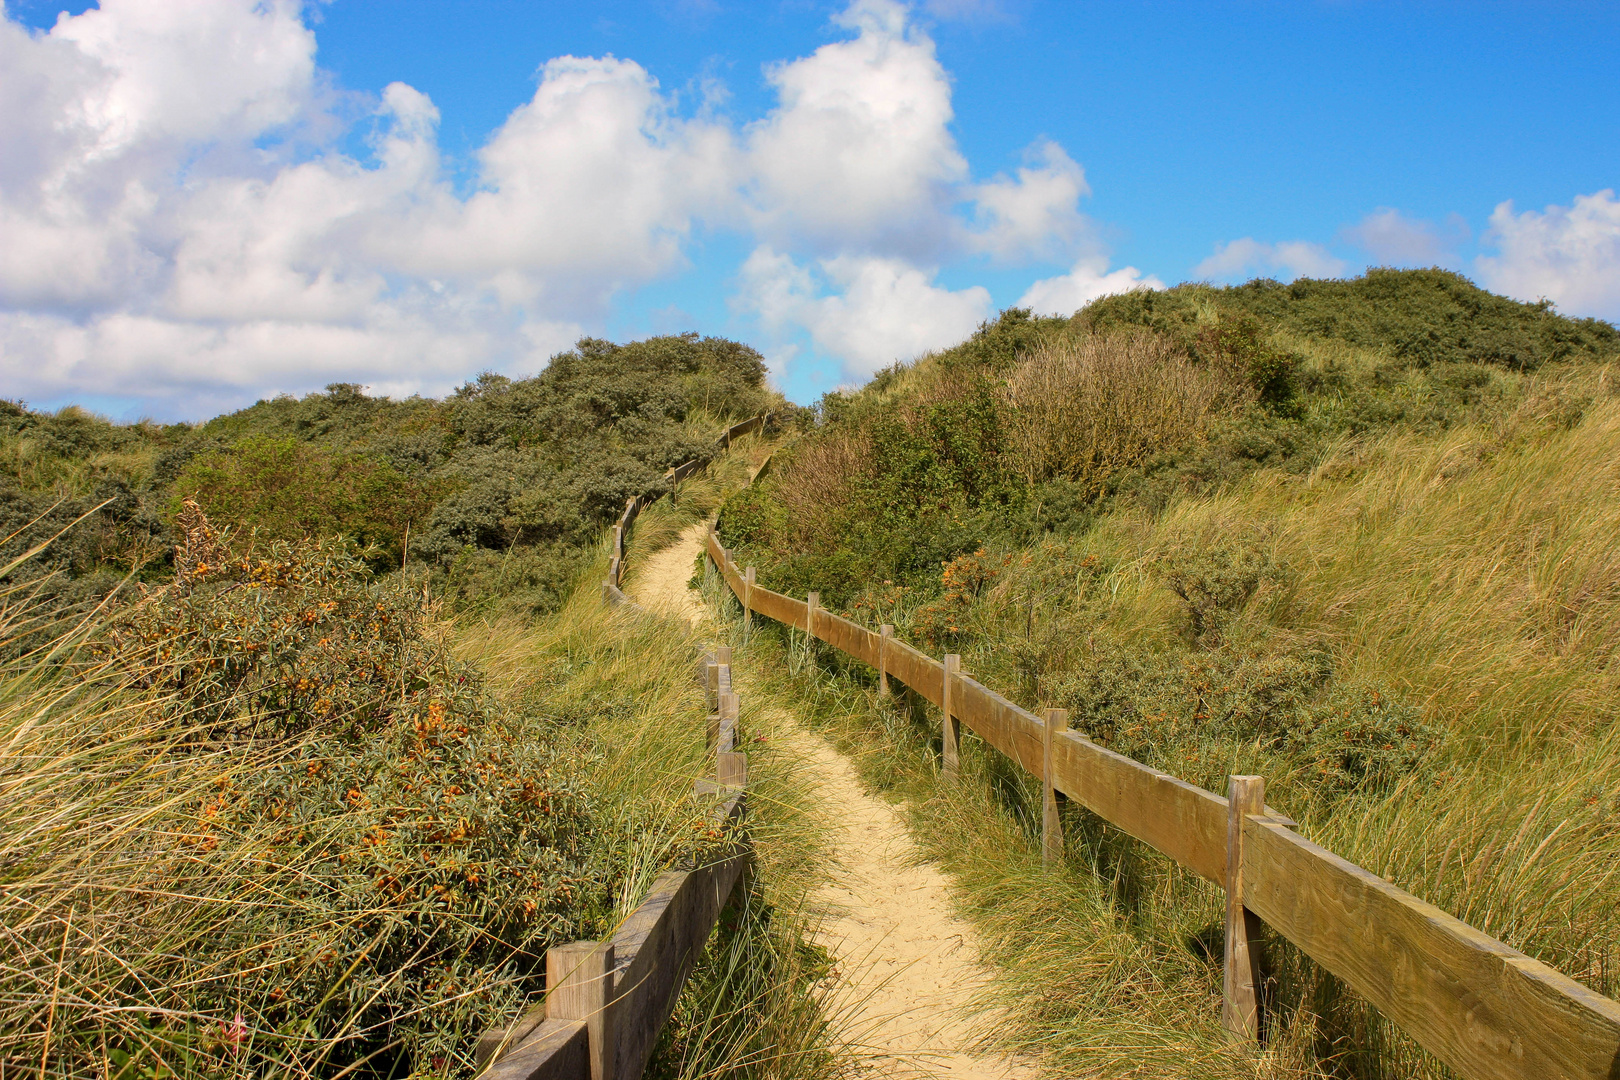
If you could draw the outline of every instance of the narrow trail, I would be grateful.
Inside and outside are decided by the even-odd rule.
[[[845,1037],[871,1054],[871,1063],[880,1074],[898,1077],[937,1077],[964,1080],[1023,1080],[1036,1076],[1035,1070],[1011,1058],[971,1052],[994,1016],[971,1017],[975,995],[988,979],[970,926],[952,914],[946,878],[921,858],[895,807],[864,792],[852,762],[820,736],[798,724],[789,711],[759,698],[744,710],[768,710],[770,725],[785,733],[819,776],[830,822],[843,825],[834,842],[836,864],[826,883],[809,901],[822,918],[816,939],[838,959],[836,1000],[844,1002]],[[639,604],[699,623],[708,615],[699,594],[687,587],[708,526],[700,523],[687,530],[676,543],[646,559],[630,588]],[[743,668],[733,672],[747,703],[748,672]]]

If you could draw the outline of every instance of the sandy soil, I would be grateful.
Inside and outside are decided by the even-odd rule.
[[[935,1076],[971,1080],[1034,1077],[1034,1069],[1008,1058],[973,1053],[970,1048],[996,1017],[982,1012],[973,1017],[973,997],[987,978],[971,928],[951,913],[947,882],[933,866],[922,861],[895,808],[864,793],[852,763],[819,736],[797,725],[779,706],[771,719],[821,775],[829,819],[841,828],[828,881],[811,900],[812,909],[825,914],[817,937],[839,960],[831,1010],[844,1018],[846,1040],[866,1050],[878,1074],[901,1077]],[[699,524],[686,531],[679,542],[648,559],[633,585],[633,598],[645,606],[699,621],[706,615],[700,597],[686,586],[707,527]],[[734,673],[740,694],[748,694],[749,674],[742,655]]]

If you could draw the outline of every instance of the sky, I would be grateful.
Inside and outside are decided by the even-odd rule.
[[[76,403],[116,419],[198,420],[272,396],[353,381],[388,396],[443,395],[485,370],[527,377],[583,335],[621,340],[690,331],[748,341],[765,355],[773,383],[800,403],[957,340],[1008,306],[1066,316],[1100,294],[1202,281],[1356,276],[1370,265],[1447,267],[1510,297],[1552,300],[1562,313],[1620,320],[1620,9],[1611,3],[1387,3],[1364,0],[1091,3],[1030,0],[605,0],[601,3],[440,0],[0,0],[0,396],[48,409]]]

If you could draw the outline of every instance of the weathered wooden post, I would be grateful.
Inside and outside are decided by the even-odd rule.
[[[816,638],[815,631],[820,604],[819,591],[809,591],[807,598],[806,631],[806,653],[807,659],[814,656],[814,642]]]
[[[744,630],[745,636],[751,631],[752,615],[751,598],[756,579],[756,568],[751,565],[744,570],[744,596],[743,600],[744,614]]]
[[[1063,861],[1064,839],[1054,783],[1054,745],[1058,734],[1067,728],[1068,710],[1051,708],[1044,711],[1042,784],[1043,788],[1042,855],[1043,866],[1051,866]]]
[[[747,787],[747,753],[733,751],[718,753],[716,783],[722,792]]]
[[[1233,1040],[1252,1043],[1260,1038],[1261,920],[1244,906],[1243,870],[1245,816],[1265,814],[1264,780],[1261,776],[1233,775],[1229,777],[1228,794],[1229,809],[1227,839],[1225,941],[1222,1022]]]
[[[611,942],[578,941],[547,949],[547,1014],[551,1019],[584,1020],[587,1026],[587,1050],[591,1080],[615,1080],[614,1052],[616,1037],[613,1025],[612,994],[614,948]]]
[[[720,695],[718,718],[717,749],[720,754],[731,753],[735,748],[737,740],[737,728],[740,711],[740,698],[736,693],[728,691]]]
[[[887,697],[890,693],[887,670],[887,656],[888,646],[893,636],[894,627],[890,624],[881,624],[879,633],[880,635],[878,661],[879,687],[880,696]]]
[[[959,754],[960,726],[953,713],[955,681],[960,669],[960,654],[945,654],[944,665],[942,700],[942,772],[945,777],[955,778],[959,771]]]

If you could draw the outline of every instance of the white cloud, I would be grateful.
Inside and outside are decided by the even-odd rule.
[[[935,54],[932,39],[908,27],[905,8],[888,0],[857,0],[836,22],[858,33],[853,39],[826,44],[807,57],[771,67],[766,74],[780,101],[776,109],[748,130],[749,177],[756,231],[778,244],[804,244],[821,253],[852,249],[904,252],[916,258],[937,255],[949,233],[946,214],[955,198],[954,187],[967,179],[967,165],[947,127],[953,117],[949,81]]]
[[[181,5],[155,0],[108,0],[38,36],[0,19],[0,233],[0,364],[7,393],[37,400],[88,394],[139,397],[170,416],[347,378],[401,391],[442,391],[483,366],[538,368],[583,325],[603,318],[612,295],[682,265],[681,243],[697,216],[723,204],[734,171],[732,134],[708,123],[674,118],[654,79],[632,61],[562,57],[546,63],[533,99],[513,113],[480,152],[477,191],[461,200],[443,177],[436,140],[438,111],[426,96],[399,82],[384,90],[370,165],[330,149],[299,150],[281,135],[337,131],[314,64],[315,40],[295,1],[217,0]]]
[[[1091,193],[1082,168],[1055,142],[1042,139],[1026,152],[1031,164],[1019,168],[1016,179],[1000,176],[972,188],[979,228],[973,235],[971,244],[1003,261],[1019,261],[1032,257],[1065,259],[1081,248],[1093,244],[1091,224],[1078,212],[1078,201]]]
[[[897,360],[906,361],[932,349],[951,345],[967,337],[991,312],[991,296],[980,286],[954,291],[934,285],[931,274],[896,259],[846,255],[821,261],[818,274],[764,245],[753,252],[741,270],[739,303],[757,314],[767,329],[778,330],[803,327],[817,347],[844,359],[846,377],[863,378]],[[838,291],[822,293],[822,281]]]
[[[961,338],[991,311],[987,291],[938,287],[937,268],[958,259],[1079,261],[1074,272],[1031,288],[1054,303],[1098,289],[1158,283],[1129,268],[1111,273],[1080,202],[1089,192],[1082,168],[1056,142],[1037,140],[1015,172],[976,182],[952,134],[951,83],[928,36],[894,0],[856,0],[835,20],[849,35],[766,71],[779,100],[758,122],[736,127],[705,105],[684,116],[648,71],[629,59],[562,56],[544,62],[533,98],[515,110],[478,151],[471,193],[454,190],[438,146],[439,111],[425,94],[396,81],[376,101],[369,152],[360,159],[339,149],[353,111],[316,67],[316,39],[299,0],[109,0],[37,34],[0,15],[0,393],[48,401],[89,394],[138,400],[162,416],[192,416],[280,391],[302,392],[336,379],[365,382],[382,392],[442,392],[482,367],[531,372],[583,328],[599,332],[615,297],[686,268],[690,237],[701,227],[734,230],[761,246],[744,270],[737,308],[788,338],[801,333],[856,374]],[[761,342],[782,364],[792,353],[786,340]]]
[[[1017,306],[1031,308],[1036,315],[1070,316],[1093,300],[1105,296],[1144,289],[1159,290],[1166,286],[1157,276],[1144,276],[1134,267],[1125,267],[1109,272],[1106,258],[1092,257],[1080,260],[1068,274],[1035,282],[1019,300]]]
[[[1300,277],[1331,278],[1344,276],[1348,266],[1318,244],[1302,241],[1291,241],[1272,244],[1245,237],[1216,247],[1215,252],[1192,269],[1193,277],[1221,280],[1230,280],[1261,272],[1290,280]]]
[[[1468,238],[1469,229],[1459,216],[1453,214],[1444,231],[1432,222],[1408,217],[1393,208],[1381,207],[1368,214],[1358,224],[1342,229],[1339,238],[1364,250],[1381,264],[1429,266],[1445,264],[1453,258],[1457,245]]]
[[[1499,254],[1476,259],[1477,272],[1490,289],[1525,300],[1552,299],[1565,313],[1614,319],[1620,317],[1620,202],[1611,188],[1591,194],[1575,196],[1571,206],[1550,205],[1542,212],[1515,213],[1511,202],[1503,202],[1494,209],[1485,241],[1497,247]]]

